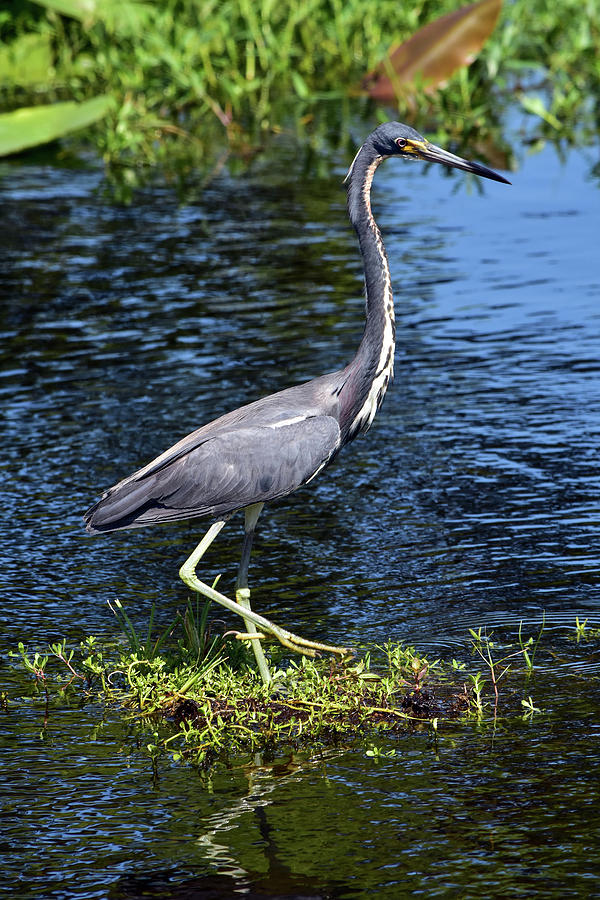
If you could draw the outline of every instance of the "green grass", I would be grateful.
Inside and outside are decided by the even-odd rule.
[[[108,93],[116,99],[113,111],[93,131],[93,141],[108,165],[127,172],[126,177],[135,183],[143,166],[160,166],[165,172],[210,167],[225,153],[242,161],[252,157],[270,135],[287,129],[317,149],[345,144],[350,122],[361,116],[370,120],[395,116],[412,122],[444,144],[468,145],[493,162],[510,164],[511,150],[503,133],[502,114],[508,103],[520,104],[525,141],[588,141],[597,133],[600,92],[600,6],[593,0],[560,0],[554,5],[542,0],[506,0],[499,24],[474,64],[457,72],[443,89],[428,97],[422,94],[399,110],[374,110],[368,101],[356,96],[362,77],[379,62],[392,45],[406,39],[423,25],[458,6],[450,0],[417,0],[406,4],[395,0],[308,0],[304,4],[282,0],[166,0],[157,3],[107,2],[98,5],[103,17],[84,22],[22,0],[0,14],[0,35],[8,45],[0,51],[0,104],[9,109],[28,103],[87,99]]]

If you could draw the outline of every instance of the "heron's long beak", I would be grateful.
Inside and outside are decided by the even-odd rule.
[[[433,162],[442,164],[452,168],[457,168],[489,179],[508,184],[511,184],[507,179],[490,169],[478,163],[468,161],[441,148],[427,142],[421,144],[413,144],[415,154],[422,159]]]

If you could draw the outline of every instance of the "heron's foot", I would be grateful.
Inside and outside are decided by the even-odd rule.
[[[275,630],[271,632],[282,644],[292,651],[313,657],[320,652],[333,653],[343,656],[351,654],[351,651],[346,648],[335,647],[330,645],[305,639],[298,636],[269,622]],[[236,602],[241,605],[244,609],[250,609],[250,590],[246,587],[241,587],[236,589]],[[249,637],[253,638],[257,636],[249,628]],[[238,634],[238,639],[242,639]]]
[[[256,632],[236,632],[238,631],[232,633],[236,640],[249,640],[260,641],[265,639],[266,635],[262,633]],[[233,632],[229,632],[230,634]]]
[[[320,642],[305,639],[287,631],[285,632],[288,642],[280,641],[296,652],[313,657],[321,653],[329,653],[341,656],[341,657],[353,655],[353,651],[345,647],[339,647]]]
[[[251,629],[256,629],[256,633],[270,634],[291,651],[314,658],[318,653],[331,653],[343,657],[353,654],[350,649],[304,639],[281,627],[255,612],[250,608],[248,588],[238,588],[235,598],[241,602],[234,601],[198,579],[195,569],[203,545],[199,546],[180,569],[180,577],[189,588],[201,594],[242,617],[245,623],[247,632],[254,648],[259,651],[261,647],[260,641],[254,640],[255,634]],[[261,673],[266,683],[266,671]]]

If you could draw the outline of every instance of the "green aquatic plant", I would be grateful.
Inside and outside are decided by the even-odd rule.
[[[575,627],[575,638],[578,643],[583,639],[587,638],[587,624],[588,620],[587,618],[580,622],[578,616],[576,616]]]
[[[536,652],[544,630],[545,624],[545,611],[542,616],[542,622],[536,640],[530,636],[526,641],[523,637],[522,630],[523,622],[519,623],[518,641],[524,661],[530,673],[533,669]]]
[[[392,641],[366,649],[350,663],[323,658],[290,660],[279,646],[266,645],[273,680],[266,686],[257,675],[247,643],[225,633],[215,633],[209,617],[209,605],[196,602],[178,613],[171,623],[154,635],[154,611],[147,627],[138,630],[120,605],[112,605],[123,636],[109,644],[91,636],[71,646],[64,640],[51,644],[46,651],[28,650],[22,642],[14,656],[33,679],[37,694],[45,697],[43,735],[50,729],[54,704],[89,701],[93,708],[111,706],[133,722],[142,735],[138,742],[155,767],[162,756],[207,767],[258,752],[265,759],[286,752],[321,752],[324,748],[360,745],[374,761],[393,758],[388,739],[408,731],[432,735],[435,748],[449,730],[476,724],[478,730],[495,729],[500,718],[528,722],[543,712],[524,687],[532,679],[532,647],[538,648],[542,634],[532,644],[519,633],[516,644],[502,644],[483,628],[470,630],[471,652],[484,668],[475,668],[464,660],[429,659],[411,646]]]
[[[522,635],[522,622],[519,626],[518,639],[519,648],[515,649],[511,646],[496,659],[497,653],[502,649],[492,639],[492,633],[488,634],[485,628],[469,629],[472,650],[486,665],[493,692],[493,716],[495,721],[498,715],[500,694],[499,687],[501,682],[511,670],[512,662],[520,658],[525,662],[527,675],[531,675],[536,652],[544,630],[545,616],[536,640],[531,637],[525,641]],[[484,682],[479,672],[474,675],[469,675],[473,690],[472,706],[477,716],[481,717],[483,713],[482,695]]]
[[[365,750],[366,756],[370,757],[377,761],[383,759],[395,758],[398,752],[393,748],[387,750],[377,745],[370,745],[369,749]]]
[[[18,651],[22,664],[26,670],[33,675],[36,688],[41,688],[44,693],[45,703],[44,718],[41,735],[43,735],[47,725],[49,717],[50,695],[46,670],[49,658],[48,654],[43,655],[38,652],[34,653],[33,657],[28,653],[23,642],[19,642],[18,647]]]
[[[531,720],[536,713],[540,713],[543,711],[535,706],[531,696],[527,698],[521,700],[521,704],[525,711],[523,715],[523,720],[527,721]]]
[[[471,686],[470,709],[477,719],[481,720],[484,715],[484,707],[483,694],[485,683],[481,671],[467,675]]]
[[[594,639],[600,637],[600,628],[595,628],[588,626],[588,618],[587,618],[580,622],[579,617],[576,615],[575,626],[575,634],[573,639],[578,643]]]

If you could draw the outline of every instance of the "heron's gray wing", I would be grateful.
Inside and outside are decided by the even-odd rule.
[[[267,501],[287,495],[309,480],[328,463],[339,447],[340,432],[337,420],[330,416],[296,417],[278,422],[220,429],[190,451],[156,467],[151,464],[110,490],[86,515],[89,531],[113,530],[200,516],[222,516],[254,503]]]

